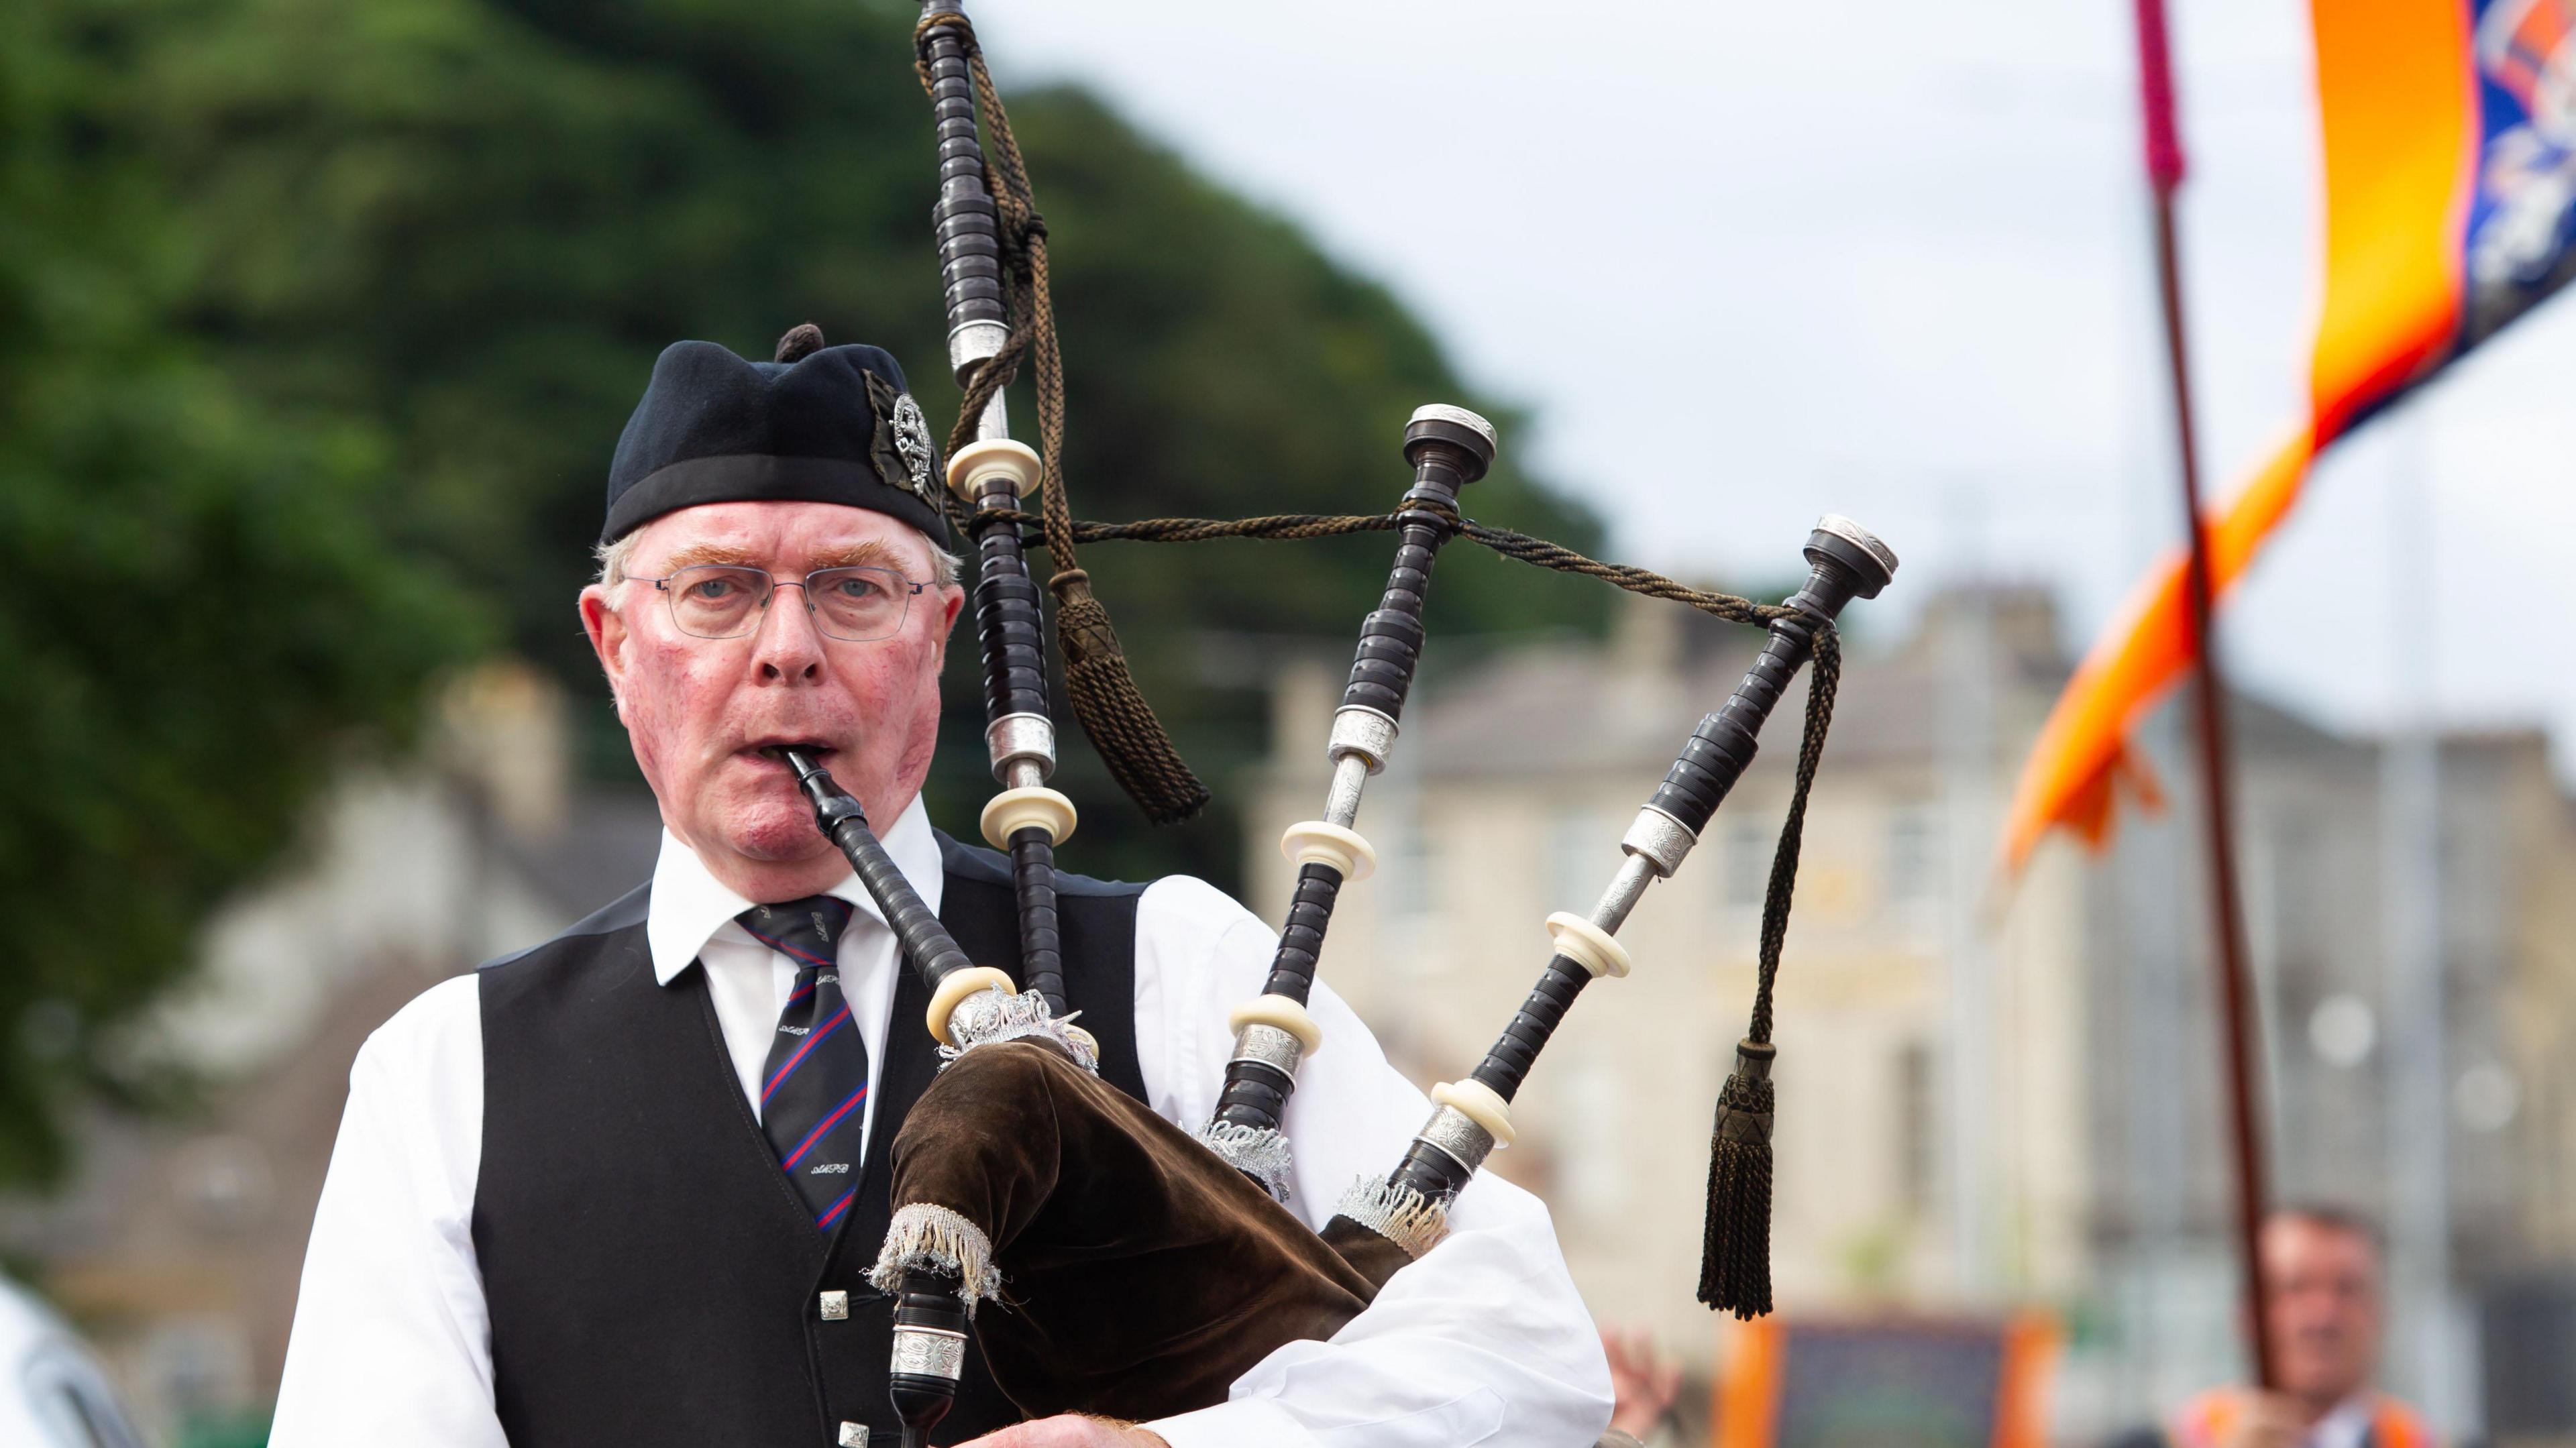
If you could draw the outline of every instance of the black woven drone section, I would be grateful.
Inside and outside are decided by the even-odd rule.
[[[967,445],[988,405],[1028,362],[1034,376],[1043,464],[1041,524],[1056,571],[1047,584],[1056,596],[1058,644],[1065,658],[1067,702],[1112,775],[1155,823],[1176,823],[1196,816],[1210,795],[1184,762],[1134,681],[1106,608],[1091,592],[1089,576],[1078,565],[1064,469],[1064,375],[1051,298],[1046,231],[1011,124],[967,19],[960,13],[926,15],[915,33],[917,72],[941,123],[943,169],[981,155],[995,230],[992,254],[1011,328],[1005,346],[970,372],[949,455]],[[992,279],[983,275],[980,208],[942,208],[938,226],[975,245],[943,278],[954,297],[982,306]],[[960,79],[969,83],[992,143],[989,153],[974,144],[973,114]]]

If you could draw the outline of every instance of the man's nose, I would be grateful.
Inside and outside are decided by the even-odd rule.
[[[818,678],[824,657],[823,642],[811,610],[806,606],[803,582],[776,583],[755,635],[755,662],[763,679],[810,683]],[[792,598],[787,594],[790,589],[797,590]]]

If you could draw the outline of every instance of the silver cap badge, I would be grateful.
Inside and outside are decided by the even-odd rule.
[[[898,396],[893,415],[894,441],[910,475],[913,492],[936,513],[942,509],[943,502],[938,484],[932,474],[934,447],[924,414],[907,392]]]

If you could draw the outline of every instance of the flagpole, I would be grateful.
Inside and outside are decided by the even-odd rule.
[[[2270,1390],[2276,1383],[2264,1312],[2265,1290],[2258,1243],[2268,1201],[2258,1060],[2235,860],[2223,674],[2214,627],[2212,569],[2200,490],[2174,206],[2185,166],[2177,130],[2164,0],[2136,0],[2145,158],[2153,199],[2156,264],[2174,413],[2175,446],[2190,547],[2186,587],[2198,675],[2193,697],[2207,845],[2235,1176],[2238,1258],[2256,1384]]]

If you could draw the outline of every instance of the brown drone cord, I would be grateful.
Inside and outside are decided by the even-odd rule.
[[[1012,327],[1004,346],[971,370],[949,447],[951,457],[973,439],[977,421],[1027,360],[1033,371],[1044,473],[1041,528],[1057,571],[1047,581],[1057,601],[1055,628],[1064,659],[1066,700],[1118,783],[1155,823],[1175,823],[1196,816],[1211,796],[1180,756],[1136,684],[1106,608],[1092,593],[1088,574],[1078,566],[1064,473],[1064,377],[1052,306],[1045,224],[1036,207],[1022,154],[970,23],[959,13],[927,15],[916,30],[916,68],[926,92],[932,85],[928,48],[932,34],[943,27],[954,29],[972,76],[984,126],[991,136],[985,178],[995,204]],[[965,532],[961,504],[951,501],[951,514]]]
[[[984,410],[1027,362],[1032,366],[1045,477],[1039,514],[987,510],[972,521],[1036,527],[1057,571],[1047,581],[1057,600],[1056,635],[1065,658],[1067,702],[1115,779],[1156,824],[1193,818],[1210,799],[1137,687],[1107,613],[1075,559],[1076,544],[1097,541],[1191,542],[1230,538],[1285,541],[1384,531],[1400,526],[1394,515],[1282,515],[1236,520],[1152,519],[1120,524],[1075,522],[1063,487],[1064,380],[1050,292],[1046,232],[1010,122],[967,17],[951,12],[925,16],[915,32],[916,68],[926,92],[932,89],[928,41],[940,27],[956,30],[991,144],[985,180],[995,202],[1011,326],[1005,345],[966,374],[958,421],[948,442],[951,456],[971,442]],[[1700,1300],[1744,1318],[1769,1311],[1770,1081],[1737,1073],[1728,1077],[1713,1138]],[[1756,996],[1747,1041],[1767,1052],[1773,1027],[1773,995],[1790,911],[1809,797],[1829,727],[1840,668],[1839,636],[1832,622],[1807,619],[1811,630],[1811,679],[1792,792],[1767,881],[1760,935]],[[1504,556],[1538,567],[1596,578],[1641,595],[1682,603],[1721,619],[1756,626],[1805,614],[1683,584],[1649,570],[1595,560],[1545,540],[1459,518],[1459,534]],[[1729,1109],[1758,1125],[1759,1143],[1728,1126]],[[969,518],[961,501],[949,499],[949,515],[964,537]]]

